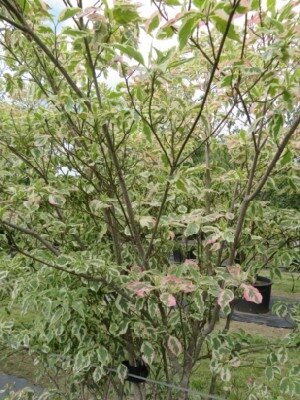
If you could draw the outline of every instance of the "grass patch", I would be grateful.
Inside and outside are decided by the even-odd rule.
[[[281,395],[279,388],[279,383],[282,378],[289,375],[289,372],[292,366],[299,365],[300,354],[300,350],[288,350],[288,358],[287,362],[281,365],[281,374],[271,381],[268,380],[265,374],[266,366],[266,360],[271,351],[271,346],[276,343],[276,339],[281,339],[291,331],[286,329],[278,329],[260,325],[236,322],[232,322],[230,331],[235,332],[241,329],[252,335],[251,344],[254,350],[250,349],[248,354],[243,355],[241,364],[236,368],[231,368],[231,373],[232,377],[229,386],[218,378],[216,388],[216,394],[229,400],[246,400],[254,383],[268,385],[274,399],[278,396],[283,400],[291,400],[296,398],[289,395]],[[195,371],[191,381],[192,388],[201,392],[208,393],[211,379],[211,374],[208,360],[203,360]],[[191,400],[197,400],[195,395]],[[220,330],[224,324],[220,324]]]
[[[276,275],[272,279],[273,283],[272,288],[272,295],[285,297],[295,301],[300,300],[300,273],[295,273],[283,272],[281,273],[282,277],[281,278]],[[267,277],[270,277],[270,270],[263,270],[261,274]]]

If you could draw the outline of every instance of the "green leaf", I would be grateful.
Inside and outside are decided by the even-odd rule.
[[[116,22],[120,24],[121,25],[125,25],[139,20],[140,18],[138,14],[134,5],[128,4],[119,4],[121,5],[116,5],[113,10],[113,16]]]
[[[107,365],[111,360],[110,354],[109,354],[107,350],[104,346],[100,346],[97,350],[96,352],[97,354],[97,360],[98,360],[100,364]]]
[[[85,318],[85,316],[84,303],[82,301],[78,300],[77,301],[73,301],[71,305],[73,309],[74,310],[79,313],[82,318]]]
[[[99,382],[103,376],[104,374],[104,369],[102,367],[98,366],[97,366],[94,371],[93,374],[93,379],[95,382]]]
[[[252,10],[259,10],[260,6],[260,0],[252,0],[251,6]]]
[[[59,15],[58,20],[60,22],[64,21],[74,16],[79,12],[81,11],[81,8],[75,7],[71,7],[73,8],[67,8],[61,11]]]
[[[62,33],[68,35],[75,37],[85,37],[89,35],[89,32],[80,30],[78,29],[74,29],[70,27],[65,27],[64,29],[63,27]]]
[[[165,4],[171,6],[181,5],[180,0],[165,0]]]
[[[222,87],[230,87],[232,83],[233,79],[233,75],[229,75],[225,76],[222,80],[221,88]]]
[[[271,128],[271,133],[274,140],[275,141],[277,141],[279,134],[284,122],[283,116],[280,114],[276,114],[278,115],[275,115],[272,121]]]
[[[197,7],[201,9],[202,9],[205,4],[206,0],[193,0],[193,4]]]
[[[293,161],[294,155],[293,157],[293,153],[289,150],[291,149],[287,149],[285,152],[285,153],[282,157],[280,161],[280,165],[283,166],[284,166],[292,161]]]
[[[222,381],[224,381],[229,382],[231,378],[231,373],[229,369],[230,368],[224,367],[222,367],[220,371],[220,377]]]
[[[157,34],[157,39],[158,39],[162,40],[171,38],[174,34],[174,31],[171,26],[166,26],[168,27],[164,27],[160,28]]]
[[[205,309],[205,306],[203,298],[202,292],[198,291],[194,293],[193,296],[194,303],[196,307],[198,312],[202,315]]]
[[[267,7],[269,11],[271,11],[272,14],[275,14],[276,10],[276,0],[267,0]]]
[[[147,33],[149,34],[159,26],[160,19],[160,15],[159,12],[155,12],[146,22],[145,27]]]
[[[115,44],[114,47],[121,51],[121,53],[126,55],[129,57],[134,59],[138,62],[143,65],[145,65],[145,63],[143,57],[140,52],[139,52],[135,49],[132,47],[128,45],[119,44]]]
[[[148,365],[150,365],[153,363],[155,356],[155,352],[153,347],[150,342],[146,341],[144,341],[141,347],[141,353],[143,354],[143,358]]]
[[[130,322],[130,320],[128,319],[123,319],[118,325],[118,335],[123,335],[127,332]]]
[[[147,215],[146,216],[142,216],[139,220],[141,227],[145,227],[150,228],[154,226],[156,221],[154,217]]]
[[[283,318],[287,317],[288,313],[288,310],[287,305],[281,302],[277,302],[273,305],[272,310],[276,315],[277,315]]]
[[[233,232],[232,232],[228,230],[226,230],[226,231],[222,233],[222,236],[225,241],[227,241],[227,243],[233,243],[234,241],[234,236]]]
[[[146,138],[149,143],[152,143],[152,133],[151,129],[148,124],[144,123],[143,124],[143,132]]]
[[[227,21],[223,19],[218,16],[213,16],[212,19],[217,30],[223,34],[225,33],[227,26]],[[241,42],[239,34],[235,31],[235,28],[233,24],[231,23],[230,27],[227,34],[227,37],[238,42]]]
[[[219,293],[217,301],[222,310],[225,308],[226,305],[227,307],[234,298],[234,293],[229,289],[221,289]]]
[[[186,237],[196,234],[198,234],[200,228],[199,224],[193,222],[193,223],[188,224],[188,225],[184,233],[184,234]]]
[[[50,139],[51,137],[50,135],[46,135],[36,134],[34,137],[34,142],[35,146],[40,147],[44,147]]]
[[[185,20],[180,28],[178,38],[179,36],[179,49],[183,49],[187,43],[188,40],[191,36],[198,23],[201,18],[201,14],[197,14]]]
[[[279,387],[280,385],[280,390],[285,394],[287,394],[293,396],[296,392],[296,386],[293,377],[284,377],[280,382]]]
[[[81,351],[79,351],[76,355],[74,361],[73,369],[75,372],[79,372],[83,370],[88,368],[90,366],[91,362],[90,358]]]
[[[122,382],[126,379],[128,372],[127,367],[125,365],[121,364],[117,367],[117,375],[118,377],[121,381]]]
[[[122,313],[126,314],[128,313],[130,308],[129,303],[128,301],[124,299],[121,295],[118,295],[116,300],[115,303],[116,306],[118,310]]]
[[[185,184],[183,180],[179,179],[176,182],[176,187],[180,190],[186,193],[188,193],[188,191]]]
[[[59,255],[56,260],[56,264],[57,264],[62,267],[67,266],[70,261],[69,257],[65,255]]]

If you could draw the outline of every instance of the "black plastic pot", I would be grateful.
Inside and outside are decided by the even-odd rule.
[[[183,252],[181,249],[174,249],[173,252],[173,258],[175,263],[183,263],[185,259]]]
[[[191,248],[187,251],[186,258],[189,259],[193,259],[193,260],[197,259],[196,255],[195,254],[196,249],[197,248],[193,247]]]
[[[269,312],[269,307],[271,295],[272,280],[266,277],[261,276],[257,276],[256,282],[252,285],[259,290],[262,296],[262,303],[258,304],[244,300],[245,299],[239,299],[235,300],[234,305],[234,310],[248,313],[257,314],[261,314]]]
[[[149,374],[149,366],[142,361],[144,360],[140,360],[136,362],[136,365],[131,365],[129,361],[127,360],[126,360],[122,362],[123,365],[127,367],[129,376],[127,376],[126,380],[130,382],[137,383],[143,383],[144,379],[143,378],[147,378]],[[136,376],[130,376],[130,374],[134,375]],[[142,378],[138,378],[139,377],[140,377]]]

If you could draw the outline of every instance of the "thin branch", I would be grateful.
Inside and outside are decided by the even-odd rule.
[[[213,64],[212,70],[210,76],[201,104],[200,109],[197,116],[180,149],[175,160],[175,167],[180,160],[181,155],[185,148],[185,147],[193,133],[202,115],[203,110],[206,103],[206,100],[209,94],[214,77],[217,70],[218,66],[221,56],[225,43],[231,24],[233,18],[236,10],[241,0],[237,0],[234,4],[233,8],[229,16],[225,30],[223,35],[221,41],[216,58],[215,62]]]
[[[248,201],[250,201],[254,199],[259,193],[263,187],[271,173],[281,155],[285,148],[288,142],[297,129],[300,124],[300,112],[299,114],[295,119],[290,128],[279,145],[277,150],[265,173],[262,177],[254,191],[248,197]]]
[[[2,219],[1,222],[2,223],[7,226],[11,228],[19,231],[25,234],[29,235],[33,237],[39,241],[49,250],[54,254],[57,256],[60,254],[60,251],[47,240],[45,239],[39,234],[35,231],[29,228],[27,228],[20,226],[8,221]]]

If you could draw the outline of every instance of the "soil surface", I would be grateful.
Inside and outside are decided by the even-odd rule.
[[[42,393],[43,389],[43,388],[37,385],[35,385],[31,383],[27,380],[13,375],[1,374],[0,373],[0,399],[5,399],[5,398],[9,392],[10,391],[16,391],[16,392],[25,388],[29,388],[33,390],[38,393]],[[1,393],[4,389],[5,391]]]

